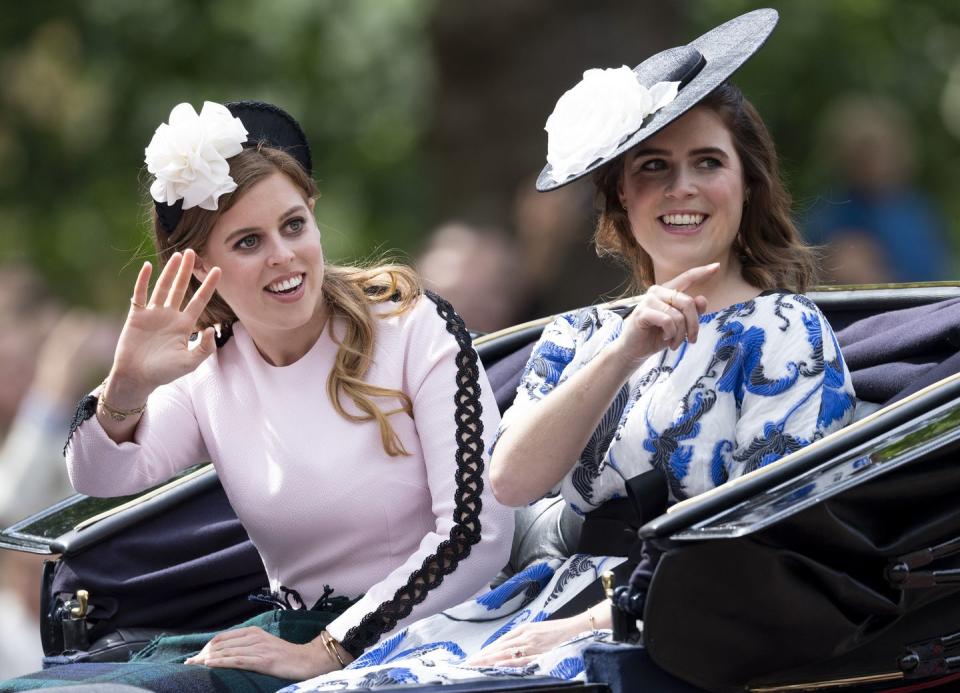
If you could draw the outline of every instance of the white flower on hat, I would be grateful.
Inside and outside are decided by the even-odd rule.
[[[574,175],[582,172],[593,163],[612,154],[624,140],[640,128],[645,118],[671,102],[678,93],[679,82],[659,82],[649,89],[641,85],[632,69],[626,66],[618,68],[591,69],[584,72],[582,81],[561,96],[546,123],[545,129],[548,134],[547,160],[551,167],[551,176],[559,183]]]
[[[197,206],[209,210],[216,210],[219,196],[236,190],[237,185],[230,175],[227,159],[241,152],[248,133],[241,120],[233,116],[225,106],[212,102],[205,102],[199,115],[189,103],[181,103],[172,110],[168,122],[159,126],[144,153],[148,171],[156,177],[150,189],[153,199],[160,203],[173,204],[182,199],[184,210]]]

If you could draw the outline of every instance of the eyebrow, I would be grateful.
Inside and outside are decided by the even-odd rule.
[[[720,156],[724,158],[729,158],[729,154],[723,149],[716,147],[702,147],[689,151],[688,156],[700,156],[708,154]],[[669,156],[674,153],[670,150],[654,148],[645,148],[634,151],[633,160],[647,156]]]
[[[244,227],[233,231],[225,238],[224,243],[225,245],[229,245],[233,239],[241,235],[246,235],[252,232],[259,230],[259,227]],[[278,222],[281,222],[295,212],[306,209],[304,205],[299,204],[292,207],[283,213],[278,218]]]

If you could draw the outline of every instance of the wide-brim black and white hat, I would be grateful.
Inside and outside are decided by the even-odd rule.
[[[764,44],[780,18],[774,9],[759,9],[730,20],[686,45],[665,50],[650,57],[631,70],[627,68],[585,71],[584,79],[561,97],[547,122],[548,142],[548,162],[539,175],[536,186],[542,193],[572,182],[597,169],[655,134],[687,112],[723,83]]]
[[[198,114],[188,103],[179,104],[172,111],[168,122],[160,125],[145,152],[148,171],[154,175],[151,193],[161,226],[169,233],[177,226],[184,210],[197,206],[210,210],[217,209],[219,197],[234,190],[236,185],[230,176],[228,160],[244,149],[264,145],[287,152],[297,160],[309,176],[312,172],[312,157],[306,137],[299,123],[288,113],[273,104],[257,101],[236,101],[223,105],[206,101]]]

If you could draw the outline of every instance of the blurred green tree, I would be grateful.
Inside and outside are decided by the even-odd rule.
[[[425,193],[418,150],[432,78],[423,35],[430,4],[424,0],[377,2],[290,0],[271,4],[253,0],[87,0],[83,2],[61,1],[17,4],[0,27],[0,261],[24,261],[36,267],[62,297],[72,302],[104,307],[123,301],[141,259],[152,251],[146,239],[148,210],[142,150],[175,103],[254,98],[275,102],[297,116],[310,138],[322,197],[316,209],[328,254],[336,259],[363,255],[380,242],[407,247],[420,232]]]
[[[960,175],[960,4],[952,0],[923,0],[907,3],[896,0],[793,0],[773,3],[753,0],[688,0],[686,15],[691,36],[740,13],[773,4],[781,14],[780,23],[758,59],[750,61],[733,79],[757,106],[774,135],[796,204],[797,216],[802,217],[832,181],[821,132],[825,112],[838,99],[849,94],[874,95],[891,100],[904,109],[913,127],[916,150],[916,186],[933,196],[946,218],[954,248],[960,248],[960,197],[953,192]]]
[[[820,119],[826,105],[849,91],[880,93],[906,107],[917,129],[919,186],[934,195],[951,224],[953,238],[960,238],[960,197],[953,195],[960,157],[960,5],[955,0],[801,0],[687,0],[673,4],[599,0],[589,5],[572,0],[493,0],[487,3],[437,3],[432,0],[155,0],[50,0],[15,5],[0,27],[0,263],[22,260],[38,268],[61,296],[71,302],[103,307],[122,304],[141,257],[149,254],[143,149],[157,126],[177,102],[258,98],[279,103],[298,117],[310,137],[322,196],[317,208],[329,257],[351,259],[377,248],[413,250],[431,227],[461,213],[468,219],[473,209],[484,223],[511,227],[511,207],[519,182],[536,173],[543,161],[543,122],[556,99],[587,67],[636,61],[656,50],[681,43],[740,12],[768,4],[777,5],[783,20],[760,58],[752,61],[734,78],[758,106],[774,132],[801,217],[828,179],[816,141]]]

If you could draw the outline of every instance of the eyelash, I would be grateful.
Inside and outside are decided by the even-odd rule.
[[[635,172],[659,172],[664,170],[667,166],[666,162],[662,159],[657,158],[644,161],[634,168]],[[721,168],[723,164],[717,157],[705,157],[697,161],[696,168],[703,168],[712,169]],[[651,164],[657,164],[657,167],[652,167]],[[710,164],[705,167],[704,164]]]
[[[636,171],[657,171],[665,169],[665,162],[661,159],[652,159],[643,162],[643,163],[636,167]],[[655,164],[659,165],[653,168],[653,166],[651,166]]]
[[[290,229],[291,234],[295,235],[301,232],[305,227],[306,223],[304,219],[300,217],[295,217],[288,220],[284,226]],[[249,251],[256,248],[258,244],[249,245],[245,245],[245,241],[252,240],[258,241],[258,234],[250,234],[241,238],[235,243],[234,248],[241,251]],[[292,227],[296,224],[296,228]]]

